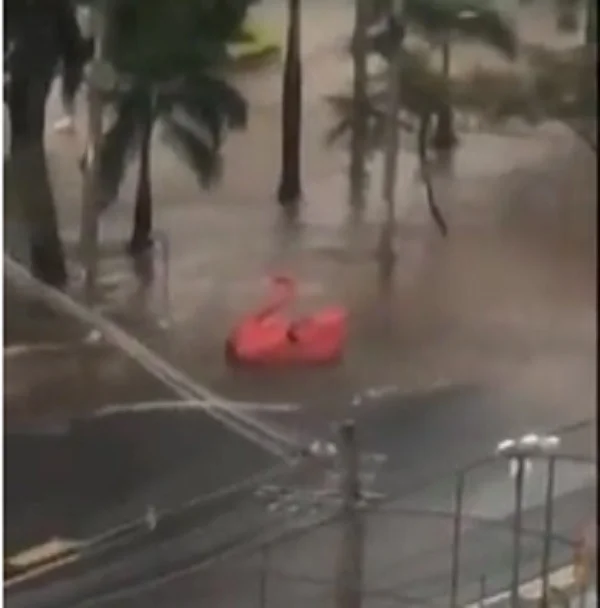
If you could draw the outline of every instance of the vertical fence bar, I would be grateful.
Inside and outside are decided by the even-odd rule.
[[[556,457],[550,454],[548,461],[546,491],[544,515],[544,531],[541,570],[542,593],[541,600],[541,606],[544,608],[548,605],[548,579],[550,568],[553,528],[553,518],[555,474],[556,466]]]
[[[485,604],[485,600],[487,596],[486,576],[481,574],[480,581],[479,604],[479,608],[483,608]]]
[[[466,471],[460,471],[457,476],[456,480],[455,497],[455,503],[453,523],[452,557],[451,568],[450,608],[456,608],[457,604],[460,573],[461,534],[462,530],[463,504]]]
[[[336,608],[361,608],[362,600],[364,548],[364,533],[362,517],[358,505],[361,495],[359,475],[359,458],[354,421],[345,421],[340,428],[340,453],[343,473],[342,482],[342,498],[343,532],[338,577],[336,588]]]
[[[162,268],[161,280],[161,303],[160,310],[161,317],[159,320],[159,326],[164,329],[168,328],[171,324],[172,320],[171,307],[170,272],[170,250],[169,241],[167,235],[162,233],[154,233],[153,237],[155,242],[158,246],[158,250]]]
[[[259,597],[258,608],[267,608],[268,575],[269,559],[268,551],[269,551],[268,545],[264,544],[261,550],[259,578]]]
[[[524,478],[525,472],[526,458],[520,454],[515,457],[516,462],[515,493],[515,509],[513,521],[513,546],[511,587],[510,602],[511,608],[519,608],[520,601],[519,596],[521,548],[522,511],[523,501]]]

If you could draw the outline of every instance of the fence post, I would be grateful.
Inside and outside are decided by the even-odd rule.
[[[486,576],[485,575],[481,575],[480,580],[480,585],[479,604],[479,608],[483,608],[485,603],[485,600],[487,596],[486,580]]]
[[[453,523],[452,558],[451,567],[451,579],[450,602],[450,608],[456,608],[457,604],[460,570],[461,535],[462,529],[463,502],[465,478],[465,471],[460,471],[457,475],[455,493],[455,505]]]
[[[516,465],[515,484],[515,502],[513,524],[512,571],[510,601],[511,608],[519,608],[520,600],[519,590],[520,580],[521,544],[522,519],[524,481],[525,469],[527,461],[526,457],[521,454],[515,456]]]
[[[339,431],[340,439],[340,452],[342,471],[342,506],[343,528],[340,559],[336,588],[336,608],[361,608],[362,598],[364,545],[364,534],[362,518],[359,509],[359,501],[361,496],[359,476],[359,458],[354,421],[345,421],[341,426]]]
[[[268,572],[268,545],[264,544],[261,550],[259,580],[259,599],[258,608],[267,608],[267,594]]]
[[[551,551],[553,531],[553,516],[556,458],[552,454],[548,459],[547,479],[546,488],[544,519],[545,518],[542,557],[541,568],[542,590],[541,605],[545,608],[548,604],[548,579],[550,567]]]

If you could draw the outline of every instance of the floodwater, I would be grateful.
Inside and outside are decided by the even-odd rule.
[[[414,155],[404,150],[399,159],[397,257],[391,281],[382,281],[375,255],[383,209],[379,195],[380,173],[376,164],[371,181],[370,206],[362,226],[350,228],[346,221],[346,156],[343,150],[325,150],[322,140],[333,119],[321,98],[346,77],[334,52],[325,57],[317,47],[331,36],[329,31],[313,44],[317,50],[306,65],[308,75],[303,147],[305,199],[298,224],[284,231],[273,198],[280,163],[279,74],[252,81],[260,94],[247,132],[229,137],[224,183],[212,192],[199,192],[194,179],[164,147],[156,145],[154,175],[157,227],[170,241],[169,308],[164,298],[164,270],[158,261],[154,287],[140,291],[120,247],[130,228],[132,180],[126,182],[121,200],[103,218],[102,310],[192,379],[228,397],[250,401],[296,403],[301,409],[289,413],[255,412],[255,417],[295,439],[328,433],[332,422],[349,415],[359,419],[370,451],[387,453],[385,479],[394,485],[453,468],[488,453],[499,438],[533,429],[548,429],[596,416],[596,269],[597,177],[595,156],[561,129],[509,137],[481,134],[465,136],[451,164],[439,163],[434,180],[437,196],[451,229],[447,240],[440,237],[428,216]],[[53,535],[86,536],[142,513],[148,503],[174,504],[243,478],[273,462],[269,455],[200,412],[165,411],[90,418],[93,412],[108,405],[176,399],[172,392],[111,345],[83,343],[90,330],[9,291],[5,308],[6,539],[8,552]],[[234,321],[260,303],[269,272],[288,271],[299,280],[298,313],[333,301],[347,306],[352,326],[347,351],[340,365],[325,369],[265,371],[230,370],[223,357],[223,343]],[[81,138],[65,139],[48,136],[49,161],[66,245],[75,242],[79,220]],[[157,323],[167,310],[172,322],[166,330]],[[50,121],[58,115],[55,98],[49,104]]]
[[[172,277],[173,325],[165,332],[157,329],[152,291],[147,311],[139,308],[139,297],[126,304],[107,298],[106,311],[177,367],[223,394],[248,401],[298,403],[302,409],[292,413],[255,412],[260,421],[281,426],[292,437],[326,433],[332,421],[351,414],[365,425],[370,450],[386,452],[389,462],[384,474],[389,481],[410,463],[410,479],[435,472],[480,456],[502,431],[509,433],[529,423],[549,428],[593,416],[595,377],[595,179],[587,151],[573,145],[572,150],[544,154],[525,169],[502,157],[488,173],[483,149],[477,174],[455,182],[442,167],[437,174],[436,189],[450,225],[450,237],[442,240],[426,215],[418,182],[406,188],[410,199],[396,235],[397,260],[391,284],[380,283],[375,255],[380,210],[374,205],[363,226],[352,231],[330,218],[341,211],[317,205],[319,192],[339,197],[339,186],[328,184],[313,193],[302,221],[283,243],[266,212],[251,216],[248,232],[225,248],[209,236],[236,229],[240,216],[211,213],[200,235],[193,216],[180,226],[180,238],[174,243]],[[84,343],[89,330],[9,290],[6,304],[7,350],[5,354],[7,547],[19,547],[50,535],[84,536],[141,514],[148,502],[169,506],[238,480],[274,462],[267,454],[199,412],[164,412],[118,415],[96,420],[87,416],[109,404],[176,399],[172,393],[111,345]],[[280,267],[300,278],[300,310],[333,301],[345,303],[351,314],[351,336],[344,362],[334,368],[275,372],[232,370],[225,365],[222,344],[234,317],[258,303],[269,271]],[[222,257],[209,282],[205,279],[209,256]],[[453,170],[462,173],[474,165],[458,153]],[[348,409],[356,393],[365,395],[359,408]],[[191,232],[201,244],[189,259]],[[14,345],[41,342],[31,353]],[[423,445],[437,446],[441,459],[433,449],[421,455]],[[451,387],[475,387],[462,396]],[[475,141],[467,153],[478,156]],[[498,162],[509,166],[498,176]],[[447,399],[444,386],[456,396]],[[372,410],[385,401],[382,412]]]

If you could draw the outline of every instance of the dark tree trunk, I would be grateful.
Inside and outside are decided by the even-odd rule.
[[[422,176],[426,190],[428,208],[432,217],[442,236],[446,237],[448,233],[448,227],[444,217],[437,204],[430,171],[429,161],[427,157],[427,143],[431,118],[431,114],[427,113],[420,117],[418,136],[418,151]]]
[[[300,52],[300,0],[289,0],[289,8],[286,57],[284,69],[282,111],[282,168],[280,182],[278,190],[278,201],[284,208],[296,208],[302,196],[301,179],[301,132],[302,110],[302,70]]]
[[[55,207],[47,170],[44,145],[45,105],[58,62],[74,70],[83,63],[81,41],[71,0],[5,0],[4,7],[5,25],[4,48],[5,68],[11,81],[5,89],[11,122],[11,157],[8,164],[15,205],[27,223],[30,241],[31,264],[33,273],[43,281],[62,288],[67,280],[65,257],[59,236]]]
[[[30,256],[32,271],[37,278],[49,284],[61,288],[68,282],[63,248],[59,237],[57,217],[47,169],[43,137],[44,131],[46,101],[52,78],[53,71],[49,68],[45,74],[20,73],[13,71],[7,99],[11,120],[11,145],[9,165],[15,202],[19,207],[28,226],[30,239]]]
[[[140,160],[133,221],[133,230],[128,249],[131,255],[136,256],[143,254],[151,248],[153,243],[152,239],[153,223],[151,179],[151,151],[152,117],[149,109],[144,121],[140,147]]]
[[[351,152],[349,177],[350,185],[350,207],[357,212],[362,211],[365,205],[367,140],[368,101],[367,90],[367,56],[368,44],[367,33],[368,19],[370,14],[368,0],[355,0],[355,18],[354,35],[352,49],[354,71],[353,82],[353,94]]]
[[[434,147],[439,150],[451,150],[457,143],[457,139],[454,127],[454,119],[449,90],[450,72],[450,43],[447,39],[442,46],[442,68],[443,74],[446,84],[446,98],[442,106],[437,115],[437,120],[436,131],[433,140]]]

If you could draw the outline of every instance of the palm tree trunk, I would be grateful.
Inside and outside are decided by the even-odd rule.
[[[442,71],[446,86],[446,98],[437,116],[437,121],[436,132],[434,136],[433,143],[436,149],[441,150],[451,150],[457,143],[457,139],[454,128],[454,118],[451,103],[449,90],[450,72],[450,41],[447,36],[442,45]]]
[[[431,113],[425,113],[420,118],[418,134],[418,151],[420,163],[421,173],[425,185],[428,207],[431,215],[442,236],[447,236],[448,232],[448,227],[444,217],[436,202],[427,153],[427,144],[431,119]]]
[[[352,52],[354,68],[351,149],[350,170],[349,174],[350,186],[350,207],[359,213],[365,206],[365,190],[367,142],[367,25],[369,14],[369,7],[368,0],[355,0],[355,21]]]
[[[296,208],[301,198],[302,193],[301,182],[301,131],[302,109],[302,74],[300,40],[300,0],[289,0],[288,11],[287,50],[284,71],[282,109],[282,168],[280,182],[277,195],[279,203],[286,208]]]
[[[382,267],[388,270],[384,273],[391,275],[395,258],[393,244],[396,220],[395,207],[395,193],[400,135],[398,124],[398,114],[401,104],[401,73],[403,53],[402,35],[395,35],[396,30],[400,31],[401,15],[393,14],[389,17],[390,39],[398,41],[391,57],[388,70],[388,81],[384,159],[383,196],[386,206],[386,215],[382,227],[379,250],[379,260]]]
[[[133,221],[133,230],[129,245],[129,253],[133,256],[138,256],[146,252],[153,244],[152,238],[153,224],[151,178],[151,151],[152,117],[148,109],[144,122],[140,147],[140,160]]]
[[[58,230],[58,225],[53,196],[48,175],[43,138],[44,133],[46,101],[52,79],[52,70],[45,74],[18,74],[15,69],[12,75],[11,84],[7,100],[11,118],[11,151],[9,165],[16,203],[21,210],[28,226],[30,242],[30,260],[32,271],[37,278],[49,284],[61,288],[67,283],[67,274],[64,253]]]
[[[586,19],[586,23],[585,42],[588,44],[597,44],[597,4],[598,0],[587,0]]]

